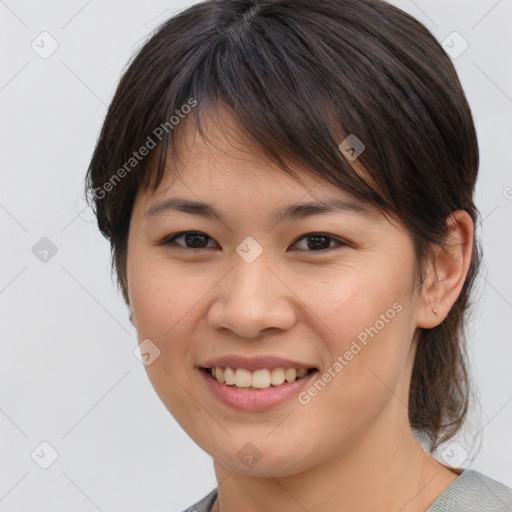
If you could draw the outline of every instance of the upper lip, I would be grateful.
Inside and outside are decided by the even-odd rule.
[[[238,355],[229,355],[221,357],[208,360],[197,366],[204,368],[223,367],[246,369],[252,371],[260,369],[283,368],[292,368],[299,369],[304,368],[308,369],[313,368],[317,368],[313,365],[308,363],[303,363],[288,359],[272,356],[246,357]]]

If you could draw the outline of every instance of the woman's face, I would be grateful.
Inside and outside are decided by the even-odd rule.
[[[234,471],[256,475],[287,476],[349,453],[359,443],[369,447],[393,439],[407,418],[408,391],[414,353],[413,335],[416,329],[419,301],[415,283],[416,269],[412,240],[403,227],[335,187],[303,173],[301,184],[264,158],[248,152],[213,128],[209,133],[213,146],[191,131],[183,141],[179,175],[172,171],[156,192],[139,193],[134,204],[129,233],[127,275],[130,304],[147,365],[146,370],[154,388],[175,419],[201,448]],[[239,357],[251,361],[227,361],[240,369],[311,368],[317,369],[292,385],[288,383],[268,389],[240,389],[215,382],[203,369],[214,360]],[[205,215],[206,207],[184,211],[156,206],[172,198],[208,204],[219,215]],[[278,215],[300,204],[337,201],[341,209],[319,213],[313,208],[295,208],[287,217]],[[241,371],[235,379],[242,386],[244,379],[262,377],[263,381],[273,373]],[[170,243],[171,235],[191,231],[201,234],[180,236]],[[261,360],[270,357],[286,359],[286,363]]]

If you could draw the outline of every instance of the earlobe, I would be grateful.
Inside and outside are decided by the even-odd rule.
[[[447,219],[448,231],[445,242],[434,247],[432,258],[427,270],[422,289],[420,302],[418,309],[417,323],[418,327],[429,329],[437,326],[445,319],[461,292],[470,266],[472,254],[474,231],[473,221],[468,213],[462,210],[453,211]]]

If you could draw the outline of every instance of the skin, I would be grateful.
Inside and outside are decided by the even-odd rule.
[[[187,124],[180,139],[181,162],[175,167],[169,162],[167,178],[154,193],[138,191],[129,228],[127,268],[128,296],[139,341],[148,338],[160,349],[160,354],[146,369],[151,382],[165,406],[193,440],[213,458],[220,495],[213,509],[221,512],[275,510],[294,511],[424,511],[458,475],[426,453],[413,436],[408,420],[408,392],[417,341],[417,327],[432,328],[444,319],[460,292],[470,263],[473,226],[468,213],[459,210],[450,216],[449,252],[435,247],[435,258],[428,266],[424,285],[420,290],[412,239],[401,223],[390,219],[371,206],[364,215],[348,212],[327,213],[276,223],[270,213],[290,204],[332,198],[354,201],[347,193],[302,171],[299,183],[244,142],[227,112],[222,114],[222,132],[215,123],[205,122],[209,143]],[[268,354],[297,359],[320,369],[320,376],[349,348],[352,341],[397,302],[402,309],[307,405],[292,399],[272,410],[244,413],[220,403],[209,391],[195,366],[209,358],[233,353],[250,356]],[[224,222],[172,210],[149,218],[145,210],[167,198],[176,196],[212,204],[225,215]],[[172,245],[158,244],[168,236],[188,229],[206,234],[202,249],[188,248],[183,236]],[[249,235],[264,249],[260,256],[250,264],[240,257],[235,248]],[[250,441],[262,457],[251,467],[245,466],[236,453]],[[306,234],[326,233],[325,250],[308,248]]]

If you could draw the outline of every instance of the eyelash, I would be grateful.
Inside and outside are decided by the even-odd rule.
[[[174,245],[179,247],[181,249],[194,251],[198,251],[210,248],[208,247],[193,248],[180,245],[175,243],[176,240],[187,235],[204,235],[209,240],[214,240],[203,232],[195,231],[186,231],[174,234],[167,237],[162,241],[160,245],[170,246]],[[308,237],[317,237],[326,238],[336,242],[338,247],[347,246],[347,243],[333,236],[323,233],[312,232],[301,236],[292,244],[295,245],[300,241]],[[325,252],[337,247],[335,246],[324,249],[316,250],[299,249],[308,252]]]

